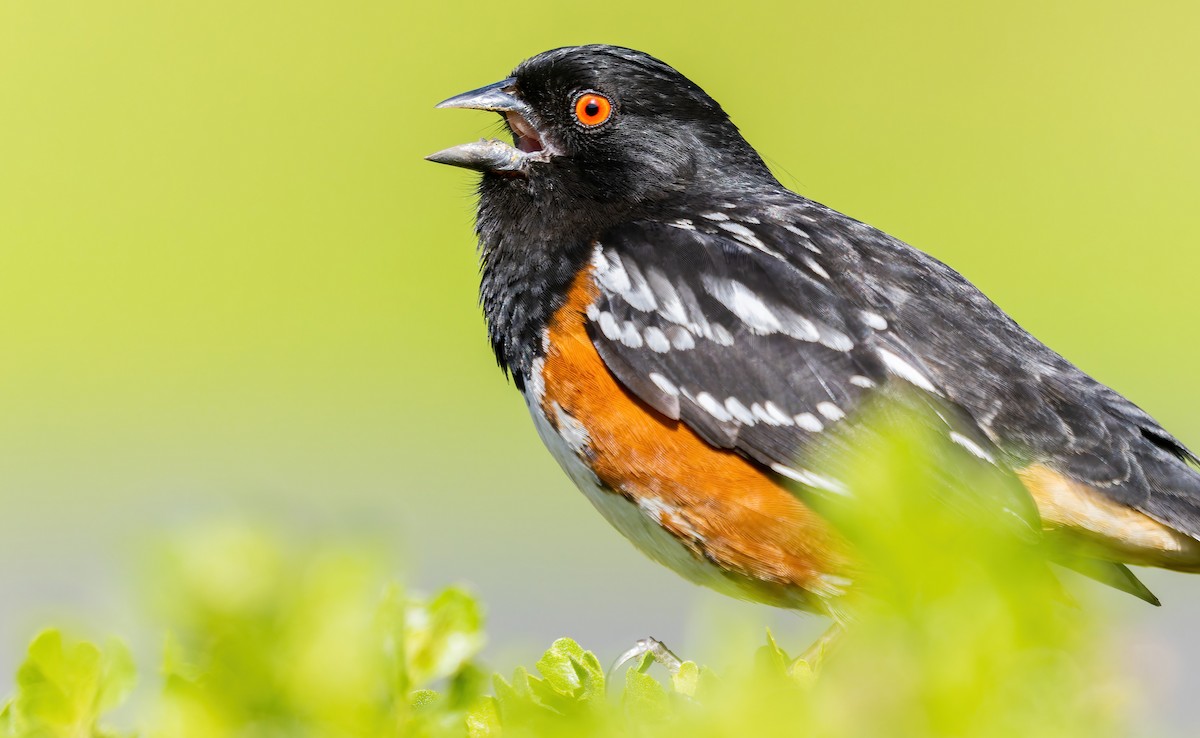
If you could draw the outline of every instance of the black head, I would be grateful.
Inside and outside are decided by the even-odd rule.
[[[739,179],[772,179],[761,159],[745,141],[720,106],[699,87],[665,63],[641,52],[605,44],[554,49],[522,62],[508,79],[446,100],[438,106],[493,110],[503,115],[513,136],[513,147],[498,141],[482,141],[455,147],[428,157],[433,161],[467,167],[514,180],[513,186],[538,188],[538,180],[550,180],[571,192],[576,199],[594,203],[634,203],[657,199],[683,189],[695,190],[711,183],[696,182],[702,173],[723,172],[723,184],[736,184]]]
[[[590,257],[593,242],[607,230],[631,218],[654,215],[675,200],[774,185],[775,181],[718,104],[693,83],[667,65],[641,52],[610,46],[594,45],[551,50],[523,62],[508,79],[443,101],[439,106],[500,112],[512,133],[513,144],[489,139],[457,146],[427,157],[433,161],[483,171],[477,220],[482,268],[480,295],[495,356],[521,386],[542,348],[543,328]]]

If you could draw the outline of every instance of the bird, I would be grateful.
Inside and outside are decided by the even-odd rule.
[[[845,484],[812,461],[827,437],[852,438],[867,406],[881,396],[914,396],[935,410],[930,417],[954,446],[1016,481],[1020,498],[1004,504],[1035,522],[1039,532],[1087,542],[1096,566],[1084,572],[1157,606],[1158,600],[1127,567],[1131,564],[1200,573],[1200,476],[1197,457],[1147,413],[1034,338],[957,271],[911,245],[784,187],[716,101],[676,69],[646,53],[609,44],[555,48],[522,61],[504,80],[447,99],[436,106],[500,113],[512,142],[486,139],[441,150],[427,159],[480,172],[476,226],[481,267],[480,302],[496,361],[522,393],[538,433],[566,473],[607,520],[651,558],[695,582],[737,597],[789,608],[836,615],[837,603],[854,584],[854,562],[837,530],[798,489],[818,495],[843,494]]]

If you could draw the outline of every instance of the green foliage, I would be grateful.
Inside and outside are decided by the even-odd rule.
[[[368,552],[333,548],[305,558],[245,528],[225,528],[177,545],[160,575],[170,623],[164,667],[165,689],[153,723],[152,734],[179,738],[245,735],[249,725],[251,735],[326,736],[393,735],[403,725],[404,734],[439,735],[462,725],[467,708],[477,699],[487,678],[470,662],[484,645],[482,612],[475,600],[462,590],[451,588],[426,601],[409,596],[395,586],[386,586],[382,563]],[[442,692],[429,691],[434,682],[446,682]],[[211,551],[204,541],[220,541],[219,551]]]
[[[1124,735],[1121,716],[1123,684],[1108,670],[1102,631],[1067,595],[1047,567],[1045,552],[1021,510],[1007,512],[1005,482],[973,458],[907,428],[899,433],[885,421],[875,440],[861,439],[853,456],[830,457],[849,487],[846,495],[810,500],[837,523],[857,553],[856,590],[843,604],[848,636],[818,664],[799,660],[768,636],[756,654],[731,654],[720,674],[687,660],[672,674],[646,656],[615,677],[608,677],[599,658],[569,638],[557,639],[531,668],[517,667],[508,678],[492,674],[477,662],[484,643],[482,607],[457,587],[423,599],[387,583],[387,567],[369,550],[331,546],[304,552],[246,528],[226,527],[183,538],[163,556],[154,591],[167,626],[160,686],[135,704],[137,735],[159,738],[398,736],[492,738],[522,736],[737,736],[1075,738]],[[66,644],[56,630],[36,636],[17,679],[17,692],[0,714],[0,738],[118,736],[99,722],[131,692],[134,666],[122,645]],[[1001,500],[991,515],[971,499]]]
[[[30,644],[26,660],[17,673],[18,691],[0,713],[0,735],[27,738],[74,738],[80,736],[105,736],[116,735],[98,728],[97,721],[101,714],[112,709],[127,697],[135,681],[135,669],[130,653],[120,641],[110,641],[103,650],[90,643],[65,644],[58,630],[48,629],[38,634]]]

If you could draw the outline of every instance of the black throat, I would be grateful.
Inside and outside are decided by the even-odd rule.
[[[538,180],[516,179],[487,174],[481,182],[477,225],[481,264],[480,298],[493,351],[500,365],[522,391],[534,361],[544,354],[544,334],[552,315],[565,303],[570,285],[590,260],[596,238],[629,209],[571,202],[560,188],[545,186]]]

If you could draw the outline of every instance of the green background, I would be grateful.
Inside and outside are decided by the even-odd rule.
[[[607,656],[648,633],[682,644],[734,614],[762,613],[693,588],[642,558],[603,523],[542,451],[519,399],[492,364],[475,299],[477,272],[472,237],[473,175],[421,161],[430,152],[499,130],[486,113],[432,110],[442,98],[502,78],[520,59],[551,47],[597,41],[640,47],[675,65],[719,100],[788,186],[920,246],[958,269],[1044,341],[1157,416],[1186,442],[1200,447],[1200,393],[1194,389],[1200,181],[1200,5],[1193,3],[970,3],[772,2],[711,5],[617,1],[556,6],[311,0],[302,3],[0,0],[0,604],[0,668],[9,669],[37,623],[59,618],[126,633],[141,626],[129,606],[144,542],[209,520],[252,519],[314,538],[339,535],[382,541],[412,582],[470,582],[490,605],[495,660],[567,633]],[[1179,575],[1151,575],[1168,607],[1160,611],[1101,594],[1127,628],[1121,656],[1148,686],[1149,702],[1181,723],[1198,714],[1189,696],[1200,683],[1197,584]]]

